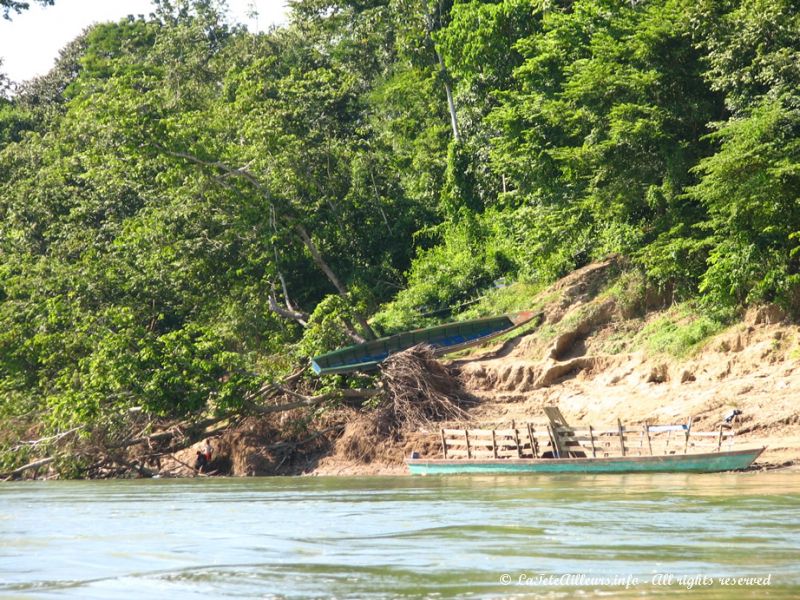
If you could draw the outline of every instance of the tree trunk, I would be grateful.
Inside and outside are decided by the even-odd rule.
[[[347,290],[324,259],[307,231],[303,225],[298,223],[295,228],[312,257],[317,266],[322,270],[334,286],[342,298],[350,305],[350,299]],[[353,315],[360,327],[366,339],[375,339],[376,336],[364,317],[357,311],[353,309]]]
[[[442,58],[438,51],[434,49],[439,66],[445,89],[453,134],[453,138],[456,143],[460,142],[461,138],[459,130],[457,117],[456,108],[450,84],[449,74]]]
[[[11,479],[20,475],[27,470],[36,469],[49,464],[55,460],[54,456],[42,459],[38,460],[25,465],[7,473],[0,474],[0,478],[7,479]]]
[[[171,156],[185,159],[202,166],[218,169],[226,173],[244,178],[257,188],[272,206],[272,199],[268,190],[255,175],[246,169],[232,167],[220,161],[207,161],[188,153],[171,151],[158,144],[153,144],[156,148]],[[294,227],[304,244],[310,252],[315,263],[325,274],[334,286],[341,297],[350,305],[350,300],[347,290],[324,259],[303,225],[297,222]],[[363,316],[353,309],[354,317],[361,328],[365,338],[369,340],[375,339],[376,335]],[[448,96],[452,102],[449,90]],[[289,307],[291,312],[296,312]]]

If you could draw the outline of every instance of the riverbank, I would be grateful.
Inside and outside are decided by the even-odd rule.
[[[690,306],[673,304],[666,294],[649,289],[614,259],[585,266],[526,300],[526,308],[543,313],[543,322],[523,328],[492,344],[438,361],[423,359],[415,376],[398,390],[349,390],[350,397],[320,391],[319,380],[303,378],[301,369],[282,383],[263,387],[258,405],[246,416],[208,417],[192,423],[155,425],[148,415],[129,415],[132,431],[144,431],[121,441],[104,440],[97,468],[87,471],[70,471],[54,460],[21,474],[32,478],[157,476],[162,477],[289,475],[405,475],[404,459],[414,451],[425,457],[441,456],[439,428],[509,428],[512,422],[545,425],[543,407],[556,405],[573,427],[615,428],[619,418],[627,427],[691,422],[694,431],[716,431],[722,419],[734,409],[741,413],[732,425],[736,433],[735,448],[767,446],[755,469],[800,469],[800,329],[776,306],[755,307],[737,320],[721,322]],[[388,397],[412,390],[434,370],[445,402],[452,402],[459,420],[443,422],[421,411],[412,422],[398,422]],[[205,474],[193,470],[197,452],[208,439],[214,450]],[[430,399],[417,391],[405,406],[421,407]],[[55,437],[78,441],[79,427]],[[94,452],[91,445],[83,444],[79,452]],[[376,411],[374,398],[383,408]]]
[[[742,411],[735,424],[737,447],[767,446],[755,468],[800,469],[800,408],[795,400],[800,396],[800,330],[775,306],[751,309],[744,317],[678,352],[668,346],[695,332],[703,314],[689,314],[683,306],[663,306],[664,298],[646,289],[639,306],[630,300],[631,289],[620,288],[618,266],[611,260],[590,265],[572,274],[533,298],[530,306],[546,315],[542,325],[473,352],[443,361],[457,383],[473,428],[503,427],[515,422],[543,423],[543,406],[558,406],[572,426],[615,426],[618,417],[627,425],[686,423],[691,417],[694,430],[714,431],[732,409]],[[424,456],[440,455],[438,428],[444,425],[458,427],[468,423],[433,423],[419,431],[394,433],[388,436],[369,431],[368,412],[350,408],[329,409],[291,442],[291,453],[268,451],[279,428],[308,418],[307,410],[281,416],[279,423],[252,420],[216,439],[230,474],[238,476],[268,474],[341,475],[399,475],[407,472],[402,460],[414,450]],[[189,449],[180,459],[189,463],[194,449]]]

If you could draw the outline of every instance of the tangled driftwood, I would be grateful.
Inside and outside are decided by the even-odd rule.
[[[452,421],[467,420],[468,416],[462,406],[468,403],[469,399],[464,392],[457,376],[435,358],[434,347],[421,344],[389,357],[381,367],[383,387],[385,391],[385,400],[379,410],[394,428],[409,430],[425,427],[436,421]]]
[[[473,400],[464,392],[456,372],[436,360],[433,347],[425,345],[419,345],[392,356],[381,365],[381,394],[379,403],[374,410],[362,413],[348,422],[342,435],[336,442],[335,454],[349,460],[366,463],[379,459],[391,462],[402,460],[402,453],[398,454],[396,441],[400,438],[429,427],[436,421],[465,421],[470,418],[463,408]]]

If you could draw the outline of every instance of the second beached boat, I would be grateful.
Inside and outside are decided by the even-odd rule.
[[[411,475],[493,474],[578,473],[584,474],[661,472],[674,473],[706,473],[742,470],[748,468],[758,457],[765,448],[757,448],[743,450],[690,454],[680,454],[655,456],[580,458],[458,460],[430,459],[407,459],[407,465]]]
[[[410,331],[333,351],[313,358],[311,364],[313,371],[319,375],[372,370],[392,354],[406,350],[420,343],[428,344],[434,347],[436,356],[446,354],[484,343],[511,331],[531,321],[541,313],[519,312],[499,316],[452,323]]]

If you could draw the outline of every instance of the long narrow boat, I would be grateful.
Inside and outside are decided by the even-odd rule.
[[[373,370],[390,355],[410,348],[423,342],[434,347],[437,356],[457,351],[489,341],[529,322],[539,314],[527,311],[499,316],[452,323],[406,332],[351,346],[321,355],[312,359],[312,369],[319,375]]]
[[[411,475],[490,474],[568,473],[580,473],[584,474],[657,472],[682,473],[704,473],[743,470],[750,466],[765,449],[761,448],[694,454],[680,454],[656,456],[581,458],[501,459],[425,459],[411,458],[406,461]]]
[[[732,449],[737,432],[721,423],[716,431],[698,431],[693,429],[691,417],[686,424],[626,426],[618,419],[615,427],[596,429],[590,425],[585,429],[576,429],[569,425],[557,406],[546,406],[543,410],[548,420],[548,424],[518,423],[513,421],[510,429],[439,429],[443,458],[421,458],[415,454],[406,461],[410,474],[423,475],[473,474],[582,473],[634,473],[638,472],[703,473],[742,470],[750,466],[765,448]]]

